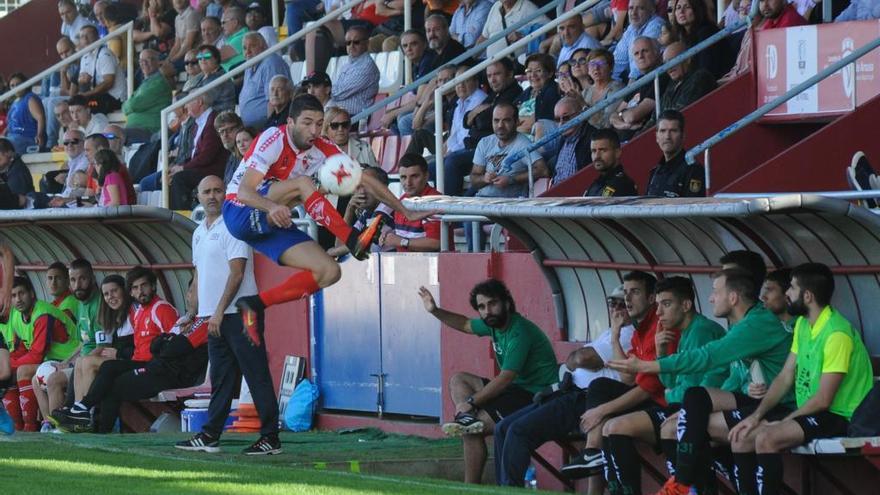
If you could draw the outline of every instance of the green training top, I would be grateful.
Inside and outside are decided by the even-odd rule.
[[[68,337],[66,343],[53,340],[54,326],[50,325],[45,329],[48,334],[48,347],[45,353],[44,360],[55,360],[62,361],[67,359],[73,354],[80,343],[75,330],[75,326],[67,314],[47,301],[37,300],[34,305],[28,322],[24,322],[21,313],[17,313],[17,318],[11,321],[16,334],[22,342],[26,349],[30,349],[34,342],[34,326],[38,319],[46,315],[62,322],[66,330]]]
[[[473,333],[478,336],[491,336],[496,360],[500,369],[513,371],[518,374],[512,383],[533,393],[558,381],[558,366],[555,354],[548,338],[535,324],[517,313],[511,313],[508,329],[497,329],[489,327],[482,319],[472,319],[470,322]]]
[[[98,290],[93,290],[90,298],[85,301],[79,301],[75,314],[76,318],[76,324],[82,344],[81,355],[86,356],[96,348],[96,343],[95,334],[98,329],[97,316],[99,304],[101,297]]]
[[[668,404],[681,403],[685,392],[690,387],[699,386],[715,388],[719,388],[728,376],[728,366],[718,366],[706,372],[690,373],[662,373],[658,376],[666,388],[665,397]],[[701,347],[724,336],[726,331],[717,323],[696,312],[691,323],[682,331],[677,352],[684,352]]]
[[[75,296],[71,294],[69,294],[59,303],[55,306],[64,311],[68,313],[71,318],[75,317],[77,309],[79,303]]]
[[[18,312],[15,308],[11,308],[6,323],[0,323],[0,338],[2,338],[6,345],[7,349],[11,352],[14,350],[15,338],[14,330],[12,326],[12,322],[20,318]]]
[[[778,318],[761,304],[757,302],[740,321],[730,327],[723,338],[713,341],[699,348],[665,357],[658,360],[662,373],[701,373],[720,366],[730,365],[730,375],[721,387],[722,390],[747,394],[750,377],[749,369],[753,361],[758,362],[765,378],[765,382],[768,386],[782,369],[790,351],[792,334],[786,331]],[[787,394],[780,404],[794,405],[794,394]]]
[[[873,386],[872,365],[867,351],[859,335],[842,315],[830,306],[825,306],[812,328],[807,317],[799,317],[795,325],[795,333],[791,351],[797,355],[797,365],[794,386],[797,406],[800,407],[818,392],[822,373],[846,373],[829,408],[830,412],[850,419],[855,410]]]

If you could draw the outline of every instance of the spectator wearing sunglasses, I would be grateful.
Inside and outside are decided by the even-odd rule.
[[[369,30],[362,26],[356,25],[349,28],[345,35],[346,49],[349,59],[339,72],[334,82],[330,101],[327,105],[340,107],[353,114],[369,106],[378,92],[380,73],[375,63],[368,53]]]
[[[126,136],[129,143],[147,142],[151,135],[159,131],[161,110],[169,105],[172,100],[172,89],[168,82],[159,71],[159,53],[151,49],[144,49],[139,56],[139,66],[144,75],[144,80],[132,96],[123,103],[122,110],[126,118]]]
[[[595,50],[589,54],[586,60],[586,71],[593,83],[583,91],[582,95],[584,102],[585,110],[597,105],[619,90],[623,88],[623,84],[619,81],[612,79],[614,60],[613,55],[608,50]],[[588,121],[596,128],[610,128],[610,117],[614,114],[616,105],[609,105],[603,110],[593,115]],[[583,67],[583,60],[578,58],[577,63],[579,67]]]
[[[220,62],[221,58],[220,50],[213,45],[207,44],[203,44],[198,49],[195,61],[201,73],[196,76],[192,89],[202,87],[223,76],[226,72],[221,66]],[[214,109],[219,112],[235,109],[236,99],[235,85],[232,80],[227,80],[214,90],[217,92],[217,98],[214,104]]]
[[[199,81],[199,77],[201,73],[197,58],[198,54],[198,49],[192,49],[185,54],[184,61],[184,69],[187,76],[186,82],[184,84],[182,90],[184,92],[188,92],[194,88]]]
[[[363,166],[378,167],[378,162],[371,148],[368,144],[352,135],[350,131],[352,122],[350,113],[344,109],[337,107],[329,107],[325,113],[323,129],[323,134],[332,141],[344,152]]]

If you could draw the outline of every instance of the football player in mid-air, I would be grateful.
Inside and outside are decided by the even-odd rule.
[[[349,226],[316,186],[312,177],[329,157],[343,153],[336,145],[321,135],[324,113],[323,107],[318,99],[310,95],[302,95],[292,100],[286,125],[269,128],[262,133],[247,152],[229,184],[223,208],[223,217],[229,231],[235,237],[245,242],[280,265],[302,269],[279,285],[253,296],[242,297],[236,303],[244,321],[244,331],[254,345],[260,345],[264,309],[273,305],[302,298],[336,282],[341,276],[340,266],[309,236],[292,225],[291,207],[301,203],[313,219],[345,243],[355,258],[365,260],[381,229],[383,216],[376,216],[361,233]],[[387,187],[369,174],[361,174],[361,184],[384,203],[413,221],[430,216],[433,212],[415,213],[407,209]]]

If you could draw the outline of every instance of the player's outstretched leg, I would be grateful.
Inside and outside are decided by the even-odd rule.
[[[264,309],[271,306],[303,298],[338,281],[341,275],[340,266],[315,242],[310,240],[288,247],[278,259],[280,265],[301,269],[277,286],[260,292],[259,295],[242,297],[235,303],[242,317],[244,331],[249,340],[258,347],[262,341]]]

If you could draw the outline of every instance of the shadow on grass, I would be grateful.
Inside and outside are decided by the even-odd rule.
[[[237,495],[278,494],[358,494],[375,493],[388,494],[505,493],[503,489],[492,487],[474,487],[456,483],[410,478],[368,476],[341,472],[312,470],[279,465],[264,466],[251,462],[235,463],[177,457],[173,451],[164,456],[99,450],[69,445],[36,436],[0,443],[0,471],[4,472],[0,485],[5,493],[26,494],[41,494],[52,493],[97,495],[122,493],[127,494],[204,494],[233,493]]]

